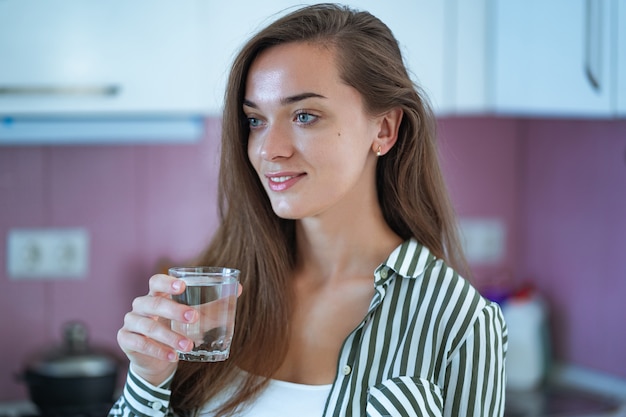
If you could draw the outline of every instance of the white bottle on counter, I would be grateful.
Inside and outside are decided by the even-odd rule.
[[[543,382],[547,372],[549,353],[549,344],[546,308],[541,298],[533,291],[528,289],[518,292],[503,302],[501,306],[508,328],[508,349],[506,359],[507,389],[516,390],[530,390],[538,388]]]

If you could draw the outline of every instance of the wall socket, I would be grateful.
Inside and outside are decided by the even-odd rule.
[[[502,220],[494,218],[460,218],[460,233],[463,246],[467,261],[471,264],[483,264],[490,265],[497,264],[503,260],[505,255],[506,227]]]
[[[12,279],[78,279],[83,278],[87,275],[89,260],[89,237],[87,231],[82,228],[66,228],[58,229],[10,229],[7,236],[7,274]]]

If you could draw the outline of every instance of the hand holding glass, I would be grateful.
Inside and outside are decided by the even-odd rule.
[[[190,352],[178,352],[179,359],[188,361],[205,362],[213,362],[226,360],[229,356],[231,342],[233,338],[238,287],[239,270],[219,267],[176,267],[169,269],[169,275],[184,281],[186,285],[185,291],[179,295],[173,295],[172,299],[180,303],[194,307],[199,312],[199,320],[193,323],[184,323],[172,321],[171,326],[172,330],[193,340],[194,346]]]

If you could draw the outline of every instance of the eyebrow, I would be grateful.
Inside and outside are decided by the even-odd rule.
[[[303,93],[287,97],[281,99],[281,105],[285,105],[294,103],[310,98],[324,98],[322,99],[328,98],[322,95],[316,93],[310,92]],[[249,100],[245,99],[244,98],[243,105],[252,108],[258,108],[257,104]]]

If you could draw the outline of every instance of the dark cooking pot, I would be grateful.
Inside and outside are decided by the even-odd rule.
[[[102,409],[112,406],[118,371],[118,362],[111,354],[93,349],[88,346],[88,335],[86,327],[78,322],[72,322],[64,325],[64,336],[62,345],[34,356],[26,365],[23,376],[28,386],[31,401],[37,406],[44,415],[58,415],[66,412],[70,413]]]

